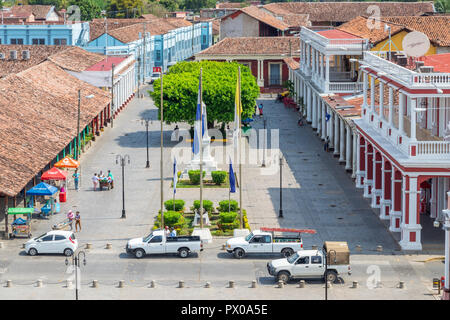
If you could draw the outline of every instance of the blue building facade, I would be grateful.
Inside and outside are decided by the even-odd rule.
[[[89,23],[85,22],[84,23],[64,24],[44,24],[40,25],[36,24],[12,25],[0,25],[0,44],[42,45],[68,45],[83,46],[87,44],[89,40]]]

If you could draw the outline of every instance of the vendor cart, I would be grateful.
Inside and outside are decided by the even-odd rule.
[[[32,236],[31,231],[31,215],[34,211],[34,208],[8,208],[8,214],[16,216],[19,215],[26,215],[27,219],[19,218],[15,219],[11,226],[11,231],[10,238],[21,237],[25,237],[29,238]]]
[[[72,219],[72,222],[68,219],[63,220],[63,221],[52,226],[52,230],[68,230],[70,226],[73,221]]]
[[[103,179],[99,180],[100,191],[101,189],[102,191],[104,187],[108,189],[106,190],[110,190],[111,188],[111,180],[109,179]]]

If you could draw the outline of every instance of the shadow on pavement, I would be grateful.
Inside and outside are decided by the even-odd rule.
[[[119,254],[119,258],[122,259],[144,260],[151,260],[164,258],[169,259],[175,259],[186,260],[195,259],[199,258],[199,257],[198,253],[191,253],[188,257],[184,258],[179,257],[177,254],[155,254],[147,255],[143,258],[137,259],[134,255],[124,252]]]

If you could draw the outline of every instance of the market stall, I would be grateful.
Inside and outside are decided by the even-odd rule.
[[[68,172],[67,172],[56,167],[53,167],[53,168],[47,171],[43,174],[42,173],[41,180],[44,181],[56,181],[60,182],[64,181],[66,185],[66,183]],[[62,202],[66,202],[67,198],[65,188],[62,187],[64,186],[60,184],[60,188],[59,201]]]
[[[79,168],[80,166],[80,165],[79,161],[73,159],[73,158],[67,156],[65,157],[53,165],[57,168],[72,169],[79,169],[80,176],[80,181],[81,179],[81,171]],[[66,182],[67,188],[69,184],[67,183],[68,181],[67,179]]]
[[[46,216],[60,211],[60,205],[53,196],[58,192],[58,188],[55,187],[43,182],[42,182],[27,191],[27,195],[34,196],[40,196],[45,197],[45,196],[49,197],[46,202],[44,206],[40,210],[41,215]]]
[[[14,215],[15,218],[18,215],[22,215],[26,216],[26,219],[20,217],[15,219],[11,225],[11,231],[10,238],[14,238],[18,236],[20,237],[24,236],[29,238],[32,236],[31,231],[31,216],[34,211],[34,208],[9,208],[7,213],[10,215]]]

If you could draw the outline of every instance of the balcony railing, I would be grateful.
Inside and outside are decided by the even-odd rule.
[[[448,141],[420,141],[422,142],[417,142],[417,156],[426,155],[447,155],[447,160],[450,156],[450,142]]]
[[[368,44],[368,39],[329,39],[310,29],[302,26],[301,32],[301,36],[300,36],[302,40],[311,40],[326,48],[331,49],[339,49],[343,48],[347,49],[362,50],[366,49]]]
[[[357,92],[361,92],[363,89],[363,83],[359,82],[333,82],[328,84],[328,90],[326,91],[340,93],[345,93],[349,92],[350,93]]]

